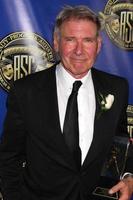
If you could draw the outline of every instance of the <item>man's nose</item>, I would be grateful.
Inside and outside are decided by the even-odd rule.
[[[81,55],[82,54],[83,46],[82,48],[82,43],[81,42],[77,42],[76,44],[75,51],[76,55]]]

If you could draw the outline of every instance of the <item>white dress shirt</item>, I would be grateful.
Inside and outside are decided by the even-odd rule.
[[[78,95],[78,102],[79,122],[79,144],[81,149],[82,155],[82,164],[84,161],[91,144],[93,137],[94,124],[95,108],[96,110],[95,96],[93,83],[91,75],[91,71],[90,69],[86,76],[81,79],[82,83],[81,87],[79,88]],[[60,124],[62,132],[63,132],[63,127],[66,110],[67,104],[68,99],[71,93],[73,85],[73,82],[77,79],[74,79],[59,63],[56,68],[56,73],[57,89],[58,103],[60,120]]]

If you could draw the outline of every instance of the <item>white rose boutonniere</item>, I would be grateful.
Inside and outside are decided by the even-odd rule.
[[[105,97],[101,96],[103,98],[101,102],[101,108],[102,110],[106,110],[110,109],[114,101],[114,95],[109,94]]]
[[[109,94],[105,96],[103,94],[99,93],[99,96],[98,101],[100,105],[100,109],[101,109],[98,115],[98,119],[100,115],[104,112],[110,109],[111,108],[114,101],[114,95],[110,94]]]

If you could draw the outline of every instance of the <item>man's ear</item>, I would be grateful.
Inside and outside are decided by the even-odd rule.
[[[54,33],[54,38],[53,43],[55,52],[58,52],[59,48],[59,37],[57,33]]]
[[[102,37],[99,35],[97,39],[98,43],[97,54],[100,52],[102,44]]]

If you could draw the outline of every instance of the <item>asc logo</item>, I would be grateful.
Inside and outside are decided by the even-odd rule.
[[[110,38],[117,46],[126,50],[132,50],[133,48],[133,3],[130,3],[130,1],[125,1],[113,0],[109,0],[106,5],[103,13],[101,12],[99,12],[99,14],[101,21],[102,24]]]
[[[52,49],[48,43],[48,42],[38,35],[34,33],[28,32],[15,32],[5,37],[0,43],[0,85],[7,91],[9,91],[11,83],[11,82],[16,80],[22,78],[27,75],[44,69],[50,67],[54,62],[54,58]]]

